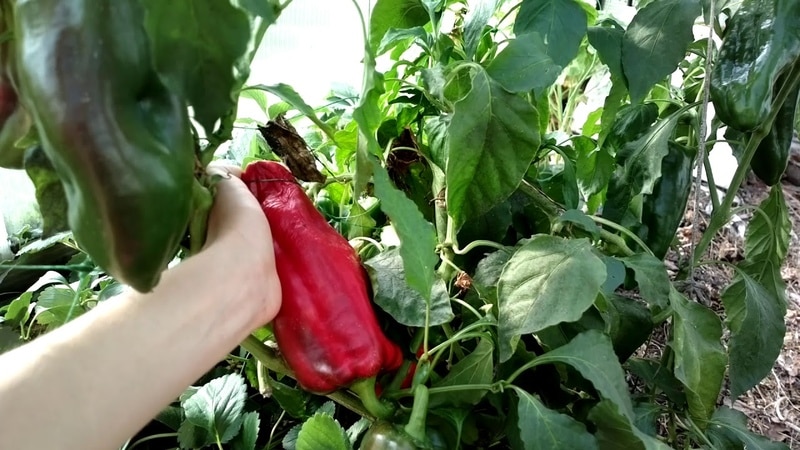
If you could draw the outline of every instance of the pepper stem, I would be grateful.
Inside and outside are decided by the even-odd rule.
[[[375,390],[375,376],[370,378],[362,379],[352,384],[349,389],[357,394],[367,411],[379,419],[386,419],[392,416],[394,412],[394,407],[389,403],[385,401],[381,401],[377,396]]]
[[[428,409],[429,392],[427,387],[423,384],[418,384],[414,390],[414,401],[409,421],[405,426],[405,432],[414,439],[419,442],[424,442],[427,440],[426,427],[426,420]]]

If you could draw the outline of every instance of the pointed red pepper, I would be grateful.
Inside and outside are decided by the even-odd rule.
[[[272,231],[277,269],[282,289],[282,306],[273,323],[275,337],[282,355],[302,388],[313,393],[323,394],[347,387],[360,380],[373,379],[381,372],[397,370],[403,359],[401,349],[386,337],[379,326],[367,289],[367,280],[357,255],[346,239],[327,223],[290,172],[278,162],[259,161],[247,165],[242,178],[259,202],[269,222]]]

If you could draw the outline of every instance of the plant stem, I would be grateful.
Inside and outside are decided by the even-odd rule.
[[[732,204],[739,189],[745,178],[751,162],[760,143],[769,133],[776,116],[791,91],[800,81],[800,63],[795,63],[788,78],[773,101],[771,111],[767,119],[752,134],[743,153],[738,167],[730,184],[720,209],[713,212],[707,228],[693,252],[692,265],[696,264],[702,256],[719,230],[727,223]]]
[[[394,414],[394,407],[387,402],[379,400],[375,392],[375,376],[370,378],[362,379],[352,384],[349,389],[356,393],[366,409],[371,415],[380,419],[386,419],[390,417]]]
[[[651,255],[653,255],[652,251],[649,248],[639,237],[632,232],[626,228],[616,223],[604,218],[597,216],[589,216],[589,218],[596,222],[606,226],[608,226],[624,234],[633,240],[638,245],[644,250]]]
[[[419,442],[423,442],[427,440],[426,427],[426,419],[428,411],[429,393],[427,386],[420,384],[414,388],[414,400],[411,415],[409,421],[404,428],[405,432],[410,436]]]

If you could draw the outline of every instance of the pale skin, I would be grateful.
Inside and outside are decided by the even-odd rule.
[[[234,349],[253,330],[271,321],[279,310],[281,294],[276,270],[269,226],[257,202],[238,177],[241,173],[234,167],[217,167],[212,170],[225,175],[219,183],[204,249],[163,274],[161,281],[152,293],[141,294],[131,291],[109,300],[79,318],[0,357],[0,448],[21,450],[62,449],[115,449],[137,432],[185,389]]]

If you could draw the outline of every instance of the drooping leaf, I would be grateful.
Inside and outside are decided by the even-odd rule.
[[[722,405],[714,414],[709,425],[707,433],[711,441],[715,444],[715,448],[726,449],[732,448],[754,450],[789,450],[789,447],[785,444],[768,440],[768,439],[751,431],[747,425],[747,416],[741,412]]]
[[[605,264],[593,253],[590,241],[583,239],[566,239],[550,236],[537,236],[521,247],[512,257],[504,268],[498,284],[499,311],[498,328],[501,361],[506,361],[512,354],[521,334],[533,333],[561,322],[570,322],[578,320],[586,309],[592,305],[606,277]]]
[[[537,110],[523,98],[507,92],[489,77],[485,71],[477,69],[472,78],[472,87],[468,94],[455,104],[455,111],[448,127],[449,136],[447,165],[446,170],[448,211],[459,228],[468,217],[479,216],[510,196],[520,183],[540,144]]]
[[[396,29],[411,28],[424,25],[429,21],[429,15],[422,3],[418,0],[378,0],[374,5],[369,22],[370,32],[369,38],[371,47],[373,52],[377,50],[379,45],[387,31],[393,28]]]
[[[146,11],[145,27],[150,38],[154,65],[169,89],[187,99],[193,107],[196,119],[208,133],[212,132],[216,121],[237,106],[234,91],[243,80],[237,80],[233,70],[247,50],[250,38],[250,25],[247,15],[228,1],[208,0],[143,0]]]
[[[519,35],[508,43],[506,47],[491,61],[486,70],[490,76],[509,92],[526,92],[531,91],[541,94],[557,79],[562,70],[561,66],[555,64],[551,57],[547,53],[547,48],[540,34],[535,32],[531,32]]]
[[[407,326],[418,327],[424,327],[426,323],[426,299],[418,292],[410,287],[406,281],[403,261],[397,249],[390,249],[376,256],[365,262],[372,281],[375,303],[394,318],[398,322]],[[450,303],[450,298],[443,280],[435,278],[430,303],[429,325],[434,326],[450,322],[454,316]]]
[[[695,19],[701,14],[701,4],[695,0],[661,0],[649,4],[638,11],[625,32],[622,44],[622,64],[632,101],[637,103],[643,100],[653,85],[675,71],[679,63],[684,60],[687,48],[694,40],[692,29]]]
[[[711,310],[698,303],[691,302],[673,288],[670,292],[670,303],[673,309],[673,338],[670,344],[674,354],[674,375],[684,385],[690,415],[702,427],[714,412],[724,376],[727,361],[724,348],[721,343],[722,327],[719,317]]]
[[[623,370],[616,357],[609,337],[598,330],[589,330],[578,335],[567,344],[546,353],[536,358],[534,366],[559,362],[570,366],[577,370],[584,378],[591,382],[602,397],[612,402],[627,419],[632,420],[633,416],[633,409]]]
[[[571,417],[548,408],[534,396],[520,389],[516,389],[519,399],[517,408],[520,437],[524,445],[524,450],[555,450],[562,449],[566,450],[581,449],[589,450],[598,448],[597,442],[593,435],[589,433],[584,425]]]
[[[632,299],[613,294],[603,294],[595,304],[598,308],[606,324],[605,331],[607,335],[611,337],[615,352],[621,361],[626,361],[650,336],[654,326],[649,309],[643,304]]]
[[[345,430],[341,426],[331,415],[323,413],[317,413],[303,423],[299,431],[295,445],[295,450],[351,450],[350,443]]]
[[[482,338],[472,352],[456,363],[442,380],[434,384],[433,387],[451,386],[477,384],[490,384],[493,380],[493,354],[494,346],[490,339]],[[450,393],[432,394],[430,400],[430,408],[445,402],[457,405],[474,405],[480,402],[487,392],[480,390],[468,390]]]
[[[514,25],[514,32],[517,36],[531,32],[537,32],[541,34],[547,47],[547,53],[558,66],[564,67],[577,55],[580,44],[587,31],[587,13],[576,0],[527,0],[522,3]]]
[[[732,284],[726,288],[721,297],[726,313],[726,324],[730,331],[729,355],[730,361],[729,373],[731,396],[735,399],[754,386],[769,373],[782,348],[786,329],[784,318],[786,311],[786,302],[782,296],[783,290],[779,293],[769,289],[757,280],[771,280],[783,284],[779,269],[769,261],[761,261],[741,266]]]
[[[576,163],[577,169],[576,175],[579,187],[585,197],[589,197],[598,193],[605,189],[615,169],[615,159],[608,151],[606,147],[598,147],[592,139],[584,136],[576,136],[573,140],[573,144],[578,154],[578,158]]]
[[[415,203],[393,186],[385,168],[379,164],[374,163],[374,174],[375,194],[381,201],[381,209],[391,220],[401,242],[399,253],[402,258],[405,275],[407,283],[420,294],[426,302],[431,300],[435,274],[434,269],[438,259],[436,253],[436,235],[432,224],[425,220]],[[440,296],[437,301],[441,300]]]
[[[480,40],[483,34],[484,29],[495,10],[499,0],[471,0],[467,2],[468,11],[464,19],[464,49],[469,59],[473,59]]]
[[[233,450],[255,450],[260,426],[260,419],[258,413],[254,411],[243,414],[242,426],[239,434],[234,439],[232,442],[232,446]]]
[[[587,33],[588,41],[596,50],[601,61],[608,67],[613,78],[624,80],[624,75],[622,69],[622,43],[625,30],[615,23],[610,26],[599,26],[589,27]]]
[[[782,264],[787,254],[791,230],[791,223],[781,184],[777,184],[771,188],[768,197],[758,206],[762,213],[755,213],[747,226],[745,237],[745,255],[747,260],[767,259],[778,265]]]
[[[415,42],[426,43],[425,40],[428,35],[424,28],[420,26],[409,28],[389,29],[384,35],[376,52],[376,55],[380,55],[388,51],[403,42],[414,40]]]
[[[228,374],[212,380],[203,386],[190,397],[182,402],[187,421],[192,423],[196,427],[206,430],[221,443],[228,443],[239,431],[244,418],[242,413],[246,397],[246,387],[244,378],[237,374]]]
[[[647,302],[650,307],[658,310],[662,310],[668,306],[671,283],[667,272],[662,261],[652,255],[645,253],[638,253],[638,254],[620,259],[626,266],[634,271],[636,281],[639,287],[642,298]]]

